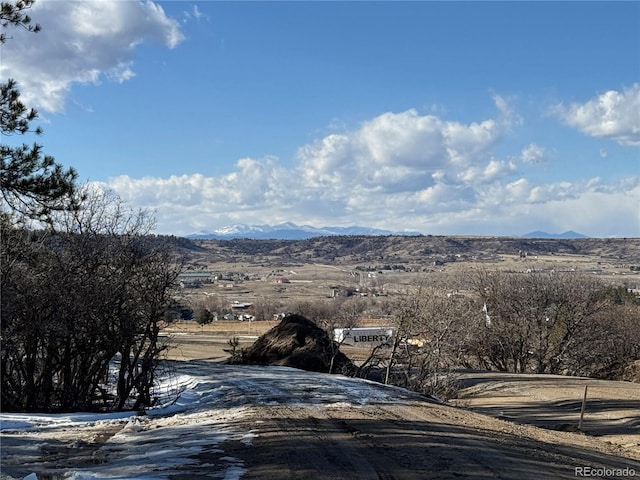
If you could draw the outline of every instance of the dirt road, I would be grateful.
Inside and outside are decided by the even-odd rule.
[[[590,478],[622,478],[624,474],[640,476],[640,458],[633,451],[588,435],[544,429],[528,425],[520,425],[468,410],[446,406],[405,390],[357,379],[306,372],[283,367],[230,366],[208,361],[173,361],[173,388],[183,393],[169,407],[138,418],[83,422],[73,418],[2,418],[4,424],[30,423],[29,429],[4,429],[1,435],[2,475],[21,479],[34,472],[40,480],[73,479],[113,479],[178,480],[210,478],[258,480],[451,479],[575,479],[579,468]]]
[[[250,446],[225,447],[225,453],[244,459],[247,471],[243,479],[317,479],[321,480],[390,479],[408,480],[473,478],[530,479],[576,479],[576,468],[585,467],[609,470],[634,471],[640,476],[640,462],[624,458],[616,448],[604,448],[592,439],[569,433],[549,432],[532,427],[518,426],[487,417],[434,405],[417,403],[409,406],[380,405],[357,408],[312,408],[301,406],[273,406],[252,410],[253,428],[256,436]]]
[[[221,446],[227,456],[241,459],[246,470],[241,478],[259,480],[296,479],[307,480],[398,479],[405,480],[473,478],[534,479],[576,479],[576,468],[588,468],[605,473],[594,478],[609,478],[620,472],[634,472],[640,476],[640,459],[623,448],[580,433],[562,432],[515,424],[488,416],[439,404],[410,392],[371,383],[286,369],[276,369],[266,378],[249,371],[249,376],[229,380],[226,403],[251,405],[241,420],[242,430],[253,433],[251,441],[228,441]],[[203,463],[216,461],[206,450],[198,458]]]

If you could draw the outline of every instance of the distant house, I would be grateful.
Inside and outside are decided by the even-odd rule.
[[[253,305],[252,303],[235,301],[231,304],[231,308],[235,310],[244,310],[249,308]]]
[[[583,272],[592,274],[596,275],[599,275],[603,273],[603,270],[600,268],[587,268],[583,270],[585,271]]]
[[[359,290],[353,287],[335,286],[330,286],[330,294],[329,296],[333,298],[338,297],[349,297],[357,294]]]
[[[275,283],[280,284],[286,284],[290,283],[290,280],[288,278],[284,277],[278,277],[277,279],[276,277]]]
[[[215,279],[215,273],[210,271],[206,271],[191,271],[180,273],[177,278],[178,282],[182,288],[198,288],[202,286],[202,284],[208,283],[212,283]]]
[[[215,279],[215,273],[210,271],[192,271],[184,272],[180,273],[177,277],[178,281],[192,282],[209,283],[213,282]]]

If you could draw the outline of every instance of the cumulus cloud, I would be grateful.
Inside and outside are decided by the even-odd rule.
[[[560,118],[568,125],[573,127],[590,136],[610,139],[621,145],[634,146],[640,146],[640,86],[640,82],[620,91],[612,90],[605,92],[583,104],[576,103],[566,106],[562,104],[553,107],[553,113]]]
[[[539,146],[534,143],[531,143],[522,149],[520,156],[520,160],[525,163],[542,163],[546,162],[548,157],[547,153],[544,148]]]
[[[297,190],[294,178],[270,156],[260,160],[245,158],[238,160],[233,171],[219,177],[207,177],[201,174],[179,175],[162,178],[148,176],[136,179],[125,175],[112,178],[102,186],[113,190],[126,201],[132,204],[155,211],[163,231],[186,233],[231,223],[263,223],[267,222],[264,212],[268,211],[271,219],[276,218],[289,221],[284,212],[293,207],[299,207],[296,203],[289,204],[289,199],[295,199],[288,194]]]
[[[497,183],[484,187],[477,195],[476,201],[461,208],[432,213],[423,217],[424,223],[429,226],[427,233],[497,235],[519,235],[534,230],[557,232],[573,230],[592,236],[606,237],[611,236],[640,236],[640,213],[637,208],[640,198],[640,177],[631,177],[617,183],[602,184],[598,178],[576,182],[560,182],[548,184],[535,184],[524,178],[504,183]]]
[[[356,186],[376,194],[381,193],[413,192],[445,183],[462,184],[482,183],[499,177],[502,173],[513,169],[513,165],[492,159],[492,148],[498,143],[508,127],[508,122],[503,121],[503,117],[465,124],[452,121],[445,121],[434,115],[421,115],[414,109],[399,113],[387,112],[363,123],[357,130],[329,135],[299,149],[297,156],[299,174],[307,185],[324,190],[329,195],[339,194],[346,198],[351,196],[352,189]]]
[[[599,180],[595,179],[575,184],[541,185],[532,189],[536,201],[526,202],[518,207],[518,211],[527,210],[527,225],[536,226],[551,232],[559,232],[570,229],[593,236],[640,236],[640,213],[637,207],[640,202],[640,177],[633,177],[614,184],[601,184]],[[533,228],[523,229],[530,232]]]
[[[254,159],[245,158],[238,161],[233,171],[219,177],[196,175],[173,176],[167,179],[146,177],[139,180],[124,176],[111,179],[109,185],[128,201],[162,212],[182,210],[185,214],[172,216],[172,220],[182,224],[174,226],[184,233],[229,222],[258,223],[285,221],[325,224],[329,218],[337,224],[350,224],[356,216],[360,223],[375,226],[387,221],[383,212],[392,212],[402,218],[461,209],[473,204],[479,188],[511,174],[515,168],[514,163],[493,158],[492,151],[508,126],[500,112],[497,117],[467,124],[443,120],[433,115],[420,115],[414,109],[399,113],[387,112],[362,123],[357,129],[330,134],[300,148],[297,153],[297,164],[291,169],[284,169],[275,158]],[[407,224],[399,229],[416,229],[415,225]]]
[[[576,230],[591,235],[605,236],[619,234],[622,225],[629,236],[640,233],[629,219],[638,219],[637,205],[640,201],[640,178],[632,177],[615,184],[604,184],[597,178],[582,181],[539,183],[521,177],[513,158],[531,161],[544,157],[546,151],[532,142],[519,153],[504,160],[494,156],[494,148],[510,126],[499,111],[497,118],[463,124],[410,110],[398,113],[388,112],[362,123],[358,128],[328,135],[300,148],[297,154],[297,164],[290,168],[283,167],[277,158],[244,158],[237,161],[232,171],[217,177],[207,177],[197,174],[165,178],[147,177],[136,179],[124,176],[111,179],[108,184],[128,202],[157,211],[158,231],[182,234],[215,228],[234,223],[277,223],[285,221],[321,226],[358,224],[394,230],[414,230],[437,234],[520,234],[536,229],[555,231]]]
[[[458,179],[468,184],[477,184],[477,185],[489,183],[509,175],[516,172],[517,169],[515,164],[511,161],[500,161],[492,158],[485,166],[473,166],[466,169],[458,174]]]
[[[307,186],[272,160],[247,160],[238,163],[234,172],[218,178],[206,177],[196,174],[166,178],[146,177],[137,180],[126,176],[113,178],[106,185],[131,204],[156,211],[159,233],[186,234],[236,223],[274,224],[285,221],[321,226],[358,224],[396,230],[414,230],[435,234],[466,234],[517,235],[536,229],[558,232],[572,229],[593,236],[640,236],[640,213],[637,209],[640,199],[640,177],[632,177],[613,184],[604,184],[597,178],[584,181],[537,184],[524,178],[481,185],[439,183],[416,191],[371,194],[370,189],[354,186],[347,197],[325,194]],[[242,174],[249,165],[256,165],[267,179]]]
[[[38,0],[30,13],[34,22],[42,24],[42,32],[35,34],[16,29],[12,32],[13,38],[3,46],[0,76],[18,80],[25,102],[49,112],[62,112],[70,87],[75,83],[99,83],[103,78],[109,81],[122,82],[129,80],[135,75],[133,64],[135,48],[143,42],[150,42],[173,48],[184,39],[176,20],[167,17],[161,6],[151,1],[68,1]]]

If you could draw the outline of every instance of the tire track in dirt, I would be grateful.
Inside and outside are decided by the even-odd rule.
[[[257,425],[258,435],[253,441],[249,454],[251,458],[244,458],[248,471],[242,479],[332,479],[337,480],[370,479],[392,480],[412,478],[409,471],[390,457],[381,455],[383,446],[374,444],[369,436],[361,431],[358,425],[349,420],[329,414],[327,408],[276,406],[258,410],[253,413],[262,418]]]
[[[247,471],[242,478],[249,480],[291,479],[346,480],[358,479],[413,480],[475,478],[490,478],[507,479],[522,478],[538,480],[575,478],[575,468],[582,466],[597,468],[633,468],[640,473],[640,462],[617,456],[616,451],[599,448],[593,439],[586,438],[574,445],[576,434],[561,432],[546,432],[534,427],[516,425],[481,415],[429,404],[410,405],[369,405],[361,407],[345,406],[270,406],[253,408],[250,417],[257,436],[250,447],[235,451],[234,455],[243,458]]]

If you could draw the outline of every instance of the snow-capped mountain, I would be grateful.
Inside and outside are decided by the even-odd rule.
[[[286,222],[275,225],[256,225],[238,224],[224,227],[210,231],[201,231],[187,235],[187,238],[194,239],[228,239],[239,238],[262,239],[287,239],[298,240],[321,236],[356,235],[369,235],[373,236],[386,235],[420,235],[420,232],[412,231],[398,232],[371,228],[358,226],[340,227],[325,227],[319,228],[308,225],[304,225],[300,226],[290,222]]]

